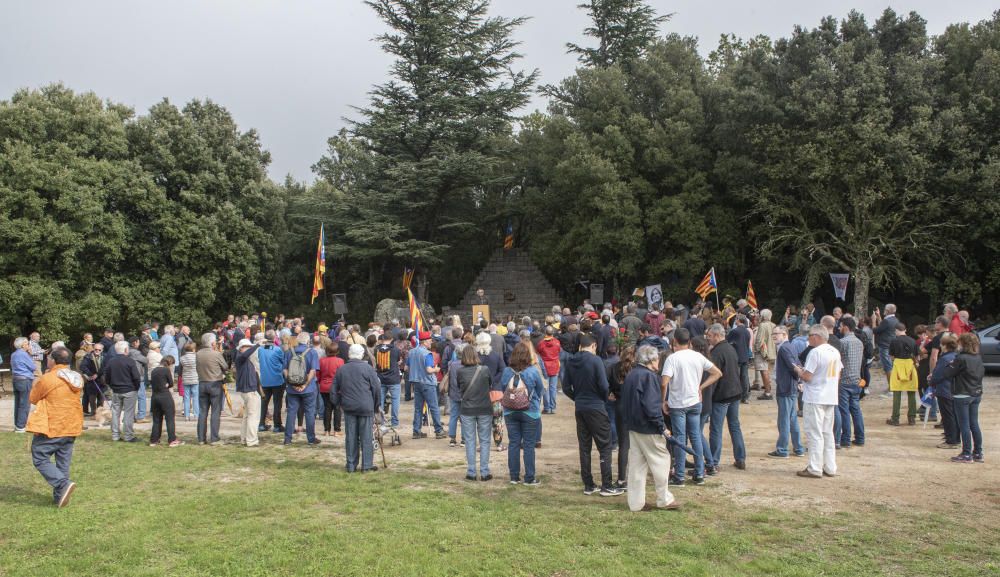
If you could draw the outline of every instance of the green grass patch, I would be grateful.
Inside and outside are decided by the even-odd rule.
[[[542,487],[508,486],[501,475],[490,484],[464,481],[464,465],[438,461],[411,473],[345,474],[342,453],[268,444],[254,451],[235,446],[162,448],[111,443],[105,431],[81,437],[76,447],[73,476],[79,487],[70,506],[60,511],[51,505],[50,490],[31,465],[25,436],[5,434],[0,437],[0,512],[0,575],[13,577],[149,575],[226,576],[356,575],[609,576],[822,575],[852,577],[859,575],[997,575],[1000,553],[992,518],[981,517],[968,523],[942,515],[869,508],[826,514],[737,505],[717,487],[677,489],[684,511],[629,514],[623,498],[583,497],[576,478],[554,479],[541,472]]]

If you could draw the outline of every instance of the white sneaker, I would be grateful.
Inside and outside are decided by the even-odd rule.
[[[22,428],[15,428],[13,432],[21,434],[26,433],[26,430]]]

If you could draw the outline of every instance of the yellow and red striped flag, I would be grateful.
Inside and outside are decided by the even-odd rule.
[[[314,303],[315,299],[319,294],[320,290],[325,288],[323,277],[326,271],[325,260],[325,233],[324,226],[322,223],[318,242],[315,266],[314,279],[311,304]]]
[[[419,304],[409,287],[407,287],[407,291],[409,307],[409,311],[411,324],[411,328],[415,331],[419,332],[424,330],[422,315],[420,311]]]
[[[695,291],[703,300],[710,294],[717,291],[717,283],[713,266],[696,288]]]
[[[413,268],[407,268],[404,268],[403,279],[403,289],[409,289],[413,280],[414,270]]]
[[[756,295],[754,290],[752,286],[752,282],[748,280],[748,284],[746,296],[746,300],[749,306],[754,310],[758,310],[758,305]]]

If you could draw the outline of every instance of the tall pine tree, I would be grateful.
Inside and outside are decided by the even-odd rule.
[[[377,38],[384,50],[396,58],[390,72],[391,80],[372,89],[369,105],[358,109],[360,116],[347,130],[329,140],[329,152],[313,167],[319,176],[343,192],[345,202],[338,202],[346,249],[364,258],[377,258],[391,280],[404,263],[418,265],[417,289],[424,293],[428,267],[439,267],[447,261],[449,270],[461,268],[470,246],[490,247],[482,232],[482,212],[480,200],[495,168],[502,160],[503,144],[510,136],[514,112],[526,103],[537,73],[513,70],[519,56],[511,33],[526,19],[488,16],[489,2],[478,0],[374,0],[367,2],[390,28]],[[373,285],[382,287],[387,279],[373,270],[369,278]],[[385,267],[387,257],[399,266]]]

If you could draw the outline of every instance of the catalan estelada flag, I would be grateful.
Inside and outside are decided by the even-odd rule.
[[[509,218],[506,225],[504,241],[504,250],[508,250],[513,248],[514,242],[514,236],[513,231],[512,222]]]
[[[325,287],[323,277],[326,271],[325,260],[325,235],[324,226],[322,223],[318,242],[315,266],[314,279],[311,304],[314,302],[319,293]]]
[[[419,304],[416,299],[411,290],[407,287],[407,292],[408,298],[411,327],[414,331],[420,332],[425,330],[423,324],[422,315],[420,311]]]
[[[710,294],[717,291],[717,283],[713,266],[696,288],[695,291],[703,300]]]
[[[412,283],[414,273],[414,269],[408,267],[404,268],[403,279],[403,288],[408,290]]]
[[[746,296],[746,300],[751,309],[755,310],[759,310],[756,296],[754,290],[752,286],[752,282],[748,280],[748,284]]]

